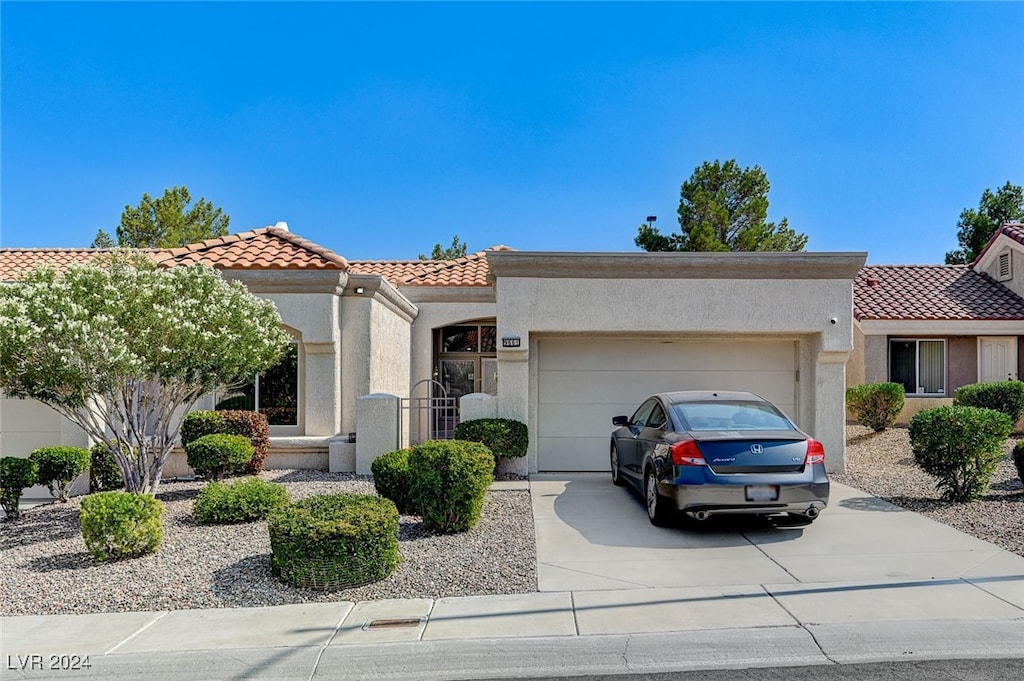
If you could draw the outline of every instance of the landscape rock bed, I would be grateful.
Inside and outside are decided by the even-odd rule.
[[[400,534],[402,561],[387,579],[357,588],[327,593],[293,588],[271,576],[269,538],[265,521],[231,525],[197,525],[192,518],[192,504],[203,482],[164,482],[158,495],[166,504],[164,541],[158,553],[127,561],[98,563],[86,552],[79,523],[79,499],[37,507],[23,514],[21,522],[0,523],[0,610],[4,616],[263,606],[320,601],[357,601],[393,598],[440,597],[533,592],[537,590],[533,520],[528,490],[489,491],[483,515],[478,525],[465,534],[433,535],[424,530],[417,516],[401,516]],[[346,492],[375,494],[372,480],[351,475],[307,470],[265,471],[260,477],[285,484],[294,500],[318,494]]]

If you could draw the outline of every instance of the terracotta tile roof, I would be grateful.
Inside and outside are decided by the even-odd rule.
[[[1024,300],[1009,289],[983,273],[978,272],[965,265],[916,265],[912,266],[868,266],[862,269],[854,280],[854,315],[857,320],[1024,320]]]
[[[320,270],[347,270],[348,264],[344,258],[325,248],[291,233],[283,227],[268,227],[208,240],[176,249],[146,249],[142,251],[161,266],[187,265],[199,262],[221,269]],[[107,250],[103,249],[0,249],[0,281],[10,281],[16,279],[20,273],[39,264],[49,263],[62,270],[74,263],[88,263]]]
[[[486,252],[496,250],[511,250],[508,246],[498,245],[456,260],[355,261],[350,264],[350,273],[377,274],[383,276],[399,287],[404,286],[490,286],[488,279],[490,269],[486,257]]]
[[[37,248],[25,249],[5,248],[0,250],[0,281],[15,281],[21,273],[34,268],[38,265],[50,265],[59,271],[63,271],[73,264],[85,264],[91,262],[99,256],[110,251],[109,249],[85,249],[55,248],[51,249]],[[152,258],[157,251],[145,248],[142,252]]]
[[[319,270],[328,269],[347,270],[349,266],[344,258],[321,246],[293,234],[283,227],[267,227],[259,229],[212,239],[178,248],[159,251],[154,259],[163,266],[203,263],[220,269]]]

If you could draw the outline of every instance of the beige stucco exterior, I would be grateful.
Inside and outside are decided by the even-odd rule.
[[[538,411],[538,339],[560,337],[583,339],[615,338],[678,343],[682,349],[697,343],[732,343],[737,356],[767,348],[786,348],[785,369],[794,380],[791,416],[826,445],[830,470],[843,469],[846,365],[853,352],[852,278],[865,261],[865,254],[606,254],[488,251],[492,277],[490,286],[396,286],[381,276],[329,270],[301,271],[227,271],[224,276],[242,281],[256,295],[273,301],[299,347],[299,425],[272,428],[272,451],[267,467],[313,467],[355,471],[357,444],[376,424],[358,421],[357,399],[368,394],[386,394],[405,399],[416,384],[434,377],[436,329],[465,322],[496,320],[499,337],[519,337],[520,347],[498,349],[497,415],[526,422],[531,428],[530,448],[520,473],[539,470],[536,430]],[[57,429],[54,413],[37,403],[17,418],[27,430],[10,429],[7,401],[3,404],[4,453],[26,455],[35,446],[86,439]],[[190,473],[179,450],[168,463],[167,476]],[[858,361],[866,377],[874,370],[866,357]],[[210,409],[212,400],[198,406]]]

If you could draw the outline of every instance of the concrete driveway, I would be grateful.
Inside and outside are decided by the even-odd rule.
[[[830,506],[812,525],[784,525],[756,519],[724,518],[695,529],[685,526],[658,528],[651,526],[639,497],[626,488],[614,487],[605,474],[534,475],[531,486],[537,538],[539,591],[572,593],[580,624],[601,622],[591,633],[742,626],[743,621],[758,620],[763,625],[782,625],[794,622],[836,623],[923,620],[1016,620],[1024,614],[1024,558],[844,485],[833,484]]]

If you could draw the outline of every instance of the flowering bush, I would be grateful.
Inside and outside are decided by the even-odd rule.
[[[273,303],[252,296],[240,282],[226,282],[215,269],[200,265],[159,269],[141,256],[117,251],[98,264],[71,266],[64,274],[47,267],[36,268],[17,282],[0,285],[0,387],[8,396],[39,399],[85,430],[93,439],[107,443],[124,474],[126,491],[154,493],[159,484],[164,463],[177,439],[182,417],[202,395],[220,387],[240,384],[277,363],[289,341]]]

